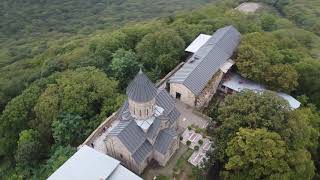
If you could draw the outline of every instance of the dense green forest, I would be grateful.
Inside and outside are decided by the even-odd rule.
[[[200,6],[210,1],[149,1],[148,5],[143,1],[63,1],[59,3],[52,1],[1,1],[1,20],[0,80],[0,179],[44,179],[62,164],[99,123],[117,109],[124,99],[124,89],[137,71],[140,65],[153,81],[158,80],[184,59],[184,48],[200,33],[211,34],[223,26],[234,25],[243,35],[236,59],[237,70],[245,77],[265,84],[272,90],[290,93],[302,102],[302,107],[292,112],[286,103],[270,92],[259,94],[245,92],[228,97],[224,102],[213,103],[208,113],[218,122],[218,129],[209,127],[208,132],[217,144],[217,148],[211,153],[204,169],[199,170],[200,174],[206,174],[214,161],[219,166],[217,174],[227,179],[295,179],[308,179],[317,178],[320,166],[318,154],[319,150],[320,67],[319,2],[315,0],[303,0],[265,1],[264,7],[255,14],[243,14],[233,9],[242,1],[237,0],[219,1],[192,11],[183,11],[168,15],[172,11]],[[126,24],[124,23],[165,15],[160,18],[137,23]]]

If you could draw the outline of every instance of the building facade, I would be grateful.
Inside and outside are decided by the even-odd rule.
[[[117,115],[117,119],[113,128],[112,126],[105,140],[107,154],[121,161],[122,164],[131,170],[139,174],[142,173],[145,168],[151,160],[157,161],[161,166],[165,166],[170,158],[179,147],[179,141],[177,131],[177,120],[180,115],[179,111],[176,109],[174,100],[165,89],[159,90],[155,86],[141,70],[140,71],[129,85],[126,92],[128,98],[127,100],[120,109]]]

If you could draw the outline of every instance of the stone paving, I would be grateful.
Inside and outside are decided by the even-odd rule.
[[[181,115],[178,120],[178,122],[179,132],[181,133],[189,126],[193,125],[202,129],[204,129],[207,127],[208,123],[207,119],[204,118],[198,115],[193,112],[193,108],[177,100],[176,101],[176,108],[178,109],[181,114]]]
[[[120,121],[116,121],[112,122],[111,126],[107,128],[107,126],[105,130],[105,131],[100,134],[99,135],[94,141],[93,144],[93,148],[96,150],[105,154],[107,154],[107,151],[106,146],[104,142],[104,141],[106,137],[113,127],[115,127],[119,122]]]

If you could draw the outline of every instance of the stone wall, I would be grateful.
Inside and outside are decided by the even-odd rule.
[[[152,151],[150,153],[144,162],[143,162],[139,165],[132,159],[131,154],[127,149],[121,142],[117,137],[109,137],[111,138],[107,138],[105,142],[107,150],[107,154],[116,159],[120,161],[122,165],[133,171],[138,174],[141,174],[143,170],[144,170],[148,163],[148,159],[150,159]]]
[[[182,84],[176,83],[170,83],[170,95],[175,98],[176,98],[176,93],[180,93],[181,95],[180,101],[192,107],[196,106],[195,105],[195,101],[196,97],[195,96],[187,87]]]
[[[167,83],[169,78],[175,73],[183,66],[185,62],[182,62],[180,63],[171,71],[163,78],[156,83],[156,87],[160,88],[161,89],[167,88],[166,87]]]
[[[164,167],[179,147],[179,143],[178,139],[176,139],[169,145],[171,146],[165,155],[157,151],[154,151],[154,156],[153,156],[155,160],[159,163],[159,165]]]
[[[155,98],[154,98],[148,102],[143,103],[139,103],[128,99],[129,107],[130,112],[132,116],[138,119],[146,119],[150,117],[154,114],[155,102]]]
[[[222,79],[224,74],[220,69],[212,78],[206,86],[202,91],[200,95],[198,96],[197,96],[195,104],[197,104],[194,106],[198,109],[200,109],[204,107],[207,107],[214,94],[215,94]]]
[[[115,112],[100,124],[90,135],[78,148],[79,149],[84,145],[90,146],[91,148],[91,143],[93,143],[97,137],[101,136],[102,132],[103,134],[103,129],[111,126],[111,124],[117,117],[117,112],[119,111],[117,111]]]
[[[117,159],[126,167],[132,169],[137,169],[137,167],[135,167],[135,165],[132,161],[130,154],[130,153],[127,149],[121,142],[117,137],[109,137],[111,138],[107,138],[105,142],[107,151],[107,154]]]

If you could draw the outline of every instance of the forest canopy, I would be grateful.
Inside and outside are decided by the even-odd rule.
[[[130,4],[127,0],[117,1],[112,0],[79,2],[62,0],[60,4],[53,1],[6,1],[1,1],[0,11],[4,9],[7,13],[1,14],[0,37],[3,41],[0,50],[0,179],[45,179],[75,152],[77,146],[108,116],[118,109],[124,99],[125,88],[141,66],[154,83],[164,76],[179,63],[185,59],[184,48],[201,33],[212,34],[218,29],[227,25],[234,25],[242,33],[242,40],[235,57],[237,71],[246,78],[265,84],[270,90],[287,92],[302,101],[302,108],[290,112],[289,105],[270,91],[260,94],[245,92],[227,97],[211,115],[218,123],[218,128],[207,133],[216,141],[217,147],[210,157],[209,163],[218,162],[222,165],[221,176],[235,178],[253,176],[259,179],[263,177],[311,179],[318,176],[320,166],[317,154],[319,150],[320,67],[319,4],[318,0],[258,1],[265,3],[262,9],[253,14],[243,14],[234,9],[242,0],[216,1],[212,4],[190,11],[183,11],[169,14],[174,11],[199,6],[212,1],[205,0],[189,1],[154,1],[146,6],[143,0]],[[255,157],[263,157],[263,151],[272,151],[271,156],[258,163],[246,154],[242,153],[244,149],[249,149]],[[277,158],[278,167],[272,167],[276,174],[259,170],[267,167],[270,158]],[[124,25],[125,23],[154,17],[167,15],[160,18]],[[33,16],[27,19],[25,15],[35,10]],[[137,7],[144,7],[138,11],[128,11]],[[250,160],[244,162],[239,161],[239,157]],[[266,144],[257,142],[259,136]],[[162,12],[163,7],[169,8]],[[248,170],[254,170],[248,175]]]

